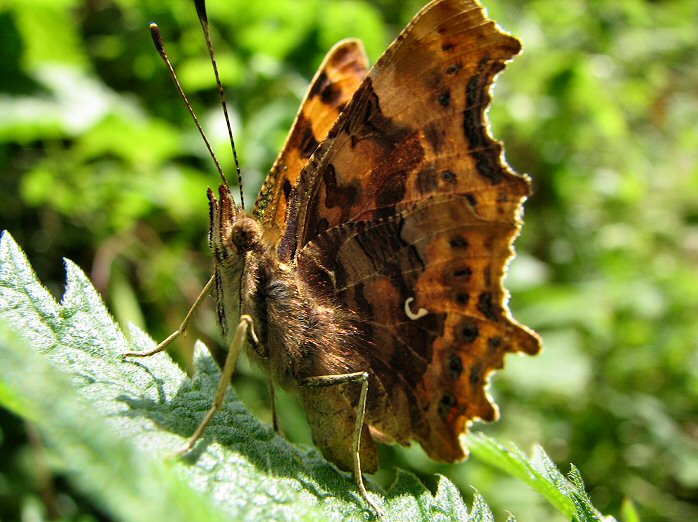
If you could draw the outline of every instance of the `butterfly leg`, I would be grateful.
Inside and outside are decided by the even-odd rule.
[[[139,352],[131,351],[122,353],[122,357],[148,357],[162,351],[171,343],[185,332],[195,313],[208,295],[212,289],[215,283],[215,276],[212,276],[207,283],[195,301],[177,330],[170,335],[153,349],[148,351]]]
[[[284,436],[280,429],[276,406],[276,400],[275,389],[272,380],[268,379],[268,385],[272,414],[272,423],[274,431],[279,435]],[[252,349],[261,357],[265,358],[269,356],[268,352],[259,342],[252,326],[249,331],[249,342]]]
[[[272,413],[272,423],[274,431],[279,435],[283,435],[280,429],[276,407],[276,402],[275,389],[272,380],[269,378],[268,383],[270,398]],[[256,335],[252,323],[250,326],[248,340],[251,347],[259,356],[265,358],[269,356],[268,351],[260,344]]]
[[[252,326],[253,322],[251,317],[243,314],[237,327],[226,358],[218,388],[213,402],[208,412],[194,433],[184,445],[179,448],[178,453],[182,454],[190,451],[201,436],[215,414],[219,411],[223,404],[226,392],[237,363],[240,353],[245,343],[248,333],[248,329],[253,332]]]
[[[275,389],[273,384],[270,379],[268,382],[270,398],[272,413],[272,423],[274,431],[279,435],[283,437],[283,433],[281,432],[276,406],[276,400]]]
[[[269,357],[268,352],[265,347],[261,345],[255,332],[254,327],[251,322],[248,334],[248,341],[250,346],[258,356],[265,358]]]
[[[368,386],[368,372],[356,372],[356,373],[310,377],[302,380],[299,384],[306,387],[322,388],[349,383],[361,383],[361,388],[356,413],[356,420],[354,428],[352,453],[353,455],[353,471],[357,487],[361,495],[371,508],[379,517],[383,515],[382,511],[369,496],[364,484],[361,470],[360,453],[361,436],[363,428],[366,405]]]

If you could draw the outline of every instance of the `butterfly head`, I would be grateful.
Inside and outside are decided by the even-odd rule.
[[[218,199],[214,194],[213,190],[209,188],[208,192],[210,215],[209,243],[213,253],[215,263],[221,266],[235,265],[243,261],[245,253],[255,249],[259,244],[261,233],[259,224],[242,210],[236,206],[228,185],[220,185]]]

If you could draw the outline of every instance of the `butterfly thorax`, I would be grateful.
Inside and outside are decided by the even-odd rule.
[[[221,185],[218,199],[209,191],[211,217],[210,244],[214,259],[218,318],[224,334],[233,334],[242,314],[251,316],[258,343],[249,343],[248,355],[277,385],[293,390],[303,378],[349,372],[343,350],[357,342],[357,335],[348,314],[335,304],[306,285],[292,265],[280,262],[273,249],[262,240],[261,227],[257,220],[236,208],[227,187]]]

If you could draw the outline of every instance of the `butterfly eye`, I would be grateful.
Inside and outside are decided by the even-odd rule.
[[[231,232],[231,241],[242,251],[249,251],[254,245],[258,243],[260,236],[260,231],[259,226],[252,218],[241,218],[233,224]]]

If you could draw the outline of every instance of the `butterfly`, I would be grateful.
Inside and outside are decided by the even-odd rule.
[[[210,244],[215,272],[180,329],[153,351],[159,351],[182,332],[204,296],[214,290],[222,332],[232,336],[219,391],[209,414],[184,449],[190,449],[220,405],[242,348],[275,384],[300,397],[315,443],[329,461],[354,474],[360,494],[379,513],[364,486],[362,474],[379,468],[374,440],[408,445],[415,439],[432,459],[451,463],[467,457],[461,439],[473,419],[495,420],[499,412],[487,393],[491,371],[502,367],[505,353],[536,354],[542,345],[537,334],[512,319],[502,283],[521,224],[522,203],[530,192],[530,179],[515,173],[504,163],[502,145],[490,137],[485,114],[494,77],[521,48],[519,40],[500,31],[475,0],[433,0],[418,13],[370,70],[362,43],[347,39],[331,49],[314,78],[285,144],[263,186],[251,214],[237,206],[227,182],[210,191]]]

